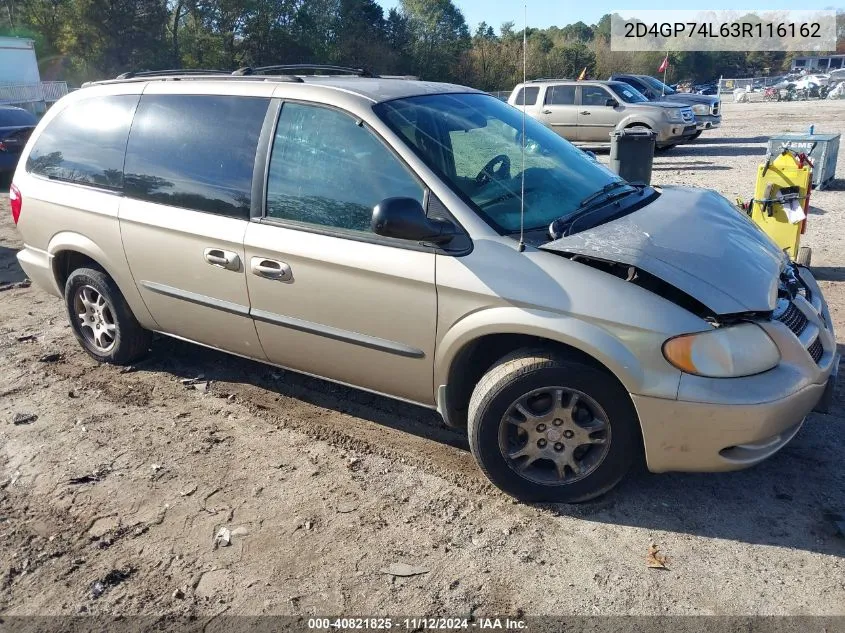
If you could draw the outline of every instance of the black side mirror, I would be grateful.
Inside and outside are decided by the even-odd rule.
[[[616,107],[619,105],[617,100],[612,98],[608,98],[604,104],[608,107]]]
[[[417,241],[424,241],[440,244],[448,243],[457,233],[455,226],[447,220],[428,218],[421,204],[413,198],[395,197],[384,199],[374,207],[371,223],[371,227],[374,233],[382,236]]]

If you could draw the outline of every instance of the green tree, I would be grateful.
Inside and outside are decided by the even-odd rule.
[[[401,7],[402,11],[407,17],[413,40],[412,44],[414,73],[429,78],[456,79],[455,63],[472,46],[468,28],[462,13],[450,0],[402,0]]]

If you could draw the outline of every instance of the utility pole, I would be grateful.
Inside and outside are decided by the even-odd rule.
[[[5,0],[10,28],[13,32],[15,28],[14,24],[11,6],[11,0]]]

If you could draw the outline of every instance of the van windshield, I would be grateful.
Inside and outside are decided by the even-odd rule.
[[[519,231],[523,169],[522,156],[523,115],[520,110],[486,94],[459,93],[411,97],[374,105],[375,113],[402,138],[410,148],[483,218],[502,234]],[[524,207],[526,230],[546,228],[556,219],[564,219],[577,211],[582,201],[616,181],[619,177],[530,116],[525,116]]]

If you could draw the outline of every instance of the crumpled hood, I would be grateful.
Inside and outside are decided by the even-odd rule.
[[[548,243],[540,247],[545,250],[575,254],[637,267],[680,289],[718,314],[730,314],[751,311],[768,311],[774,309],[781,270],[788,261],[785,254],[746,216],[727,200],[712,190],[666,186],[656,200],[632,213],[612,221]]]

